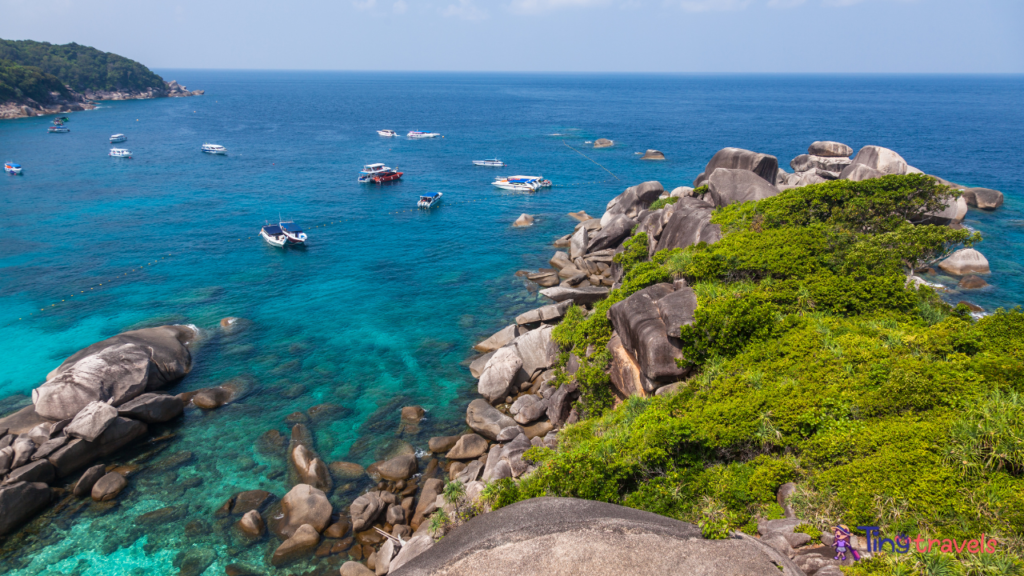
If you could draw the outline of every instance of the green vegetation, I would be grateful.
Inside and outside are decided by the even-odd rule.
[[[22,66],[6,60],[0,59],[0,102],[7,102],[11,101],[22,102],[27,98],[44,103],[51,100],[51,92],[56,92],[63,98],[67,98],[69,94],[63,83],[53,75],[47,74],[38,68],[29,66]]]
[[[19,100],[25,97],[40,101],[49,100],[49,92],[56,91],[66,98],[68,94],[64,84],[79,92],[87,90],[105,90],[144,91],[149,88],[164,89],[163,79],[138,62],[110,53],[72,43],[64,45],[53,45],[45,42],[0,40],[0,101]]]
[[[982,558],[929,556],[874,560],[869,574],[934,574],[928,563],[949,561],[953,574],[1011,574],[1024,546],[1024,314],[1017,308],[974,320],[963,306],[949,307],[930,288],[907,285],[906,272],[980,239],[980,235],[938,226],[913,226],[906,223],[939,208],[948,190],[924,175],[909,175],[858,182],[836,181],[790,190],[770,199],[718,209],[713,218],[727,233],[720,242],[646,256],[647,238],[638,233],[615,259],[625,272],[622,285],[590,315],[573,307],[553,334],[562,349],[580,357],[581,412],[586,419],[560,432],[558,451],[533,447],[526,456],[541,466],[518,484],[507,480],[487,488],[493,507],[541,495],[571,496],[622,504],[699,524],[706,537],[719,537],[731,530],[756,531],[756,519],[782,516],[774,494],[785,481],[799,484],[790,502],[805,525],[801,530],[816,537],[836,524],[881,526],[882,532],[948,538],[995,536],[1008,554]],[[613,329],[605,315],[609,307],[644,286],[684,277],[699,296],[695,322],[681,330],[684,356],[695,370],[677,393],[644,399],[632,397],[614,409],[604,369],[610,359],[605,347]]]
[[[651,204],[649,208],[650,211],[658,210],[665,207],[665,206],[674,204],[679,201],[679,197],[668,197],[666,198],[660,198]]]

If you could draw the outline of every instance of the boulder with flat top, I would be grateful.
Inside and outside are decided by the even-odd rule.
[[[47,376],[47,380],[32,392],[33,403],[39,415],[54,420],[72,418],[93,401],[107,401],[117,407],[146,392],[159,390],[180,379],[191,370],[192,359],[186,343],[195,338],[195,330],[186,326],[171,325],[126,332],[95,344],[76,352]]]
[[[732,204],[765,199],[779,194],[779,189],[753,172],[737,169],[718,168],[709,176],[708,183],[710,196],[715,206],[720,207]]]
[[[49,504],[51,497],[51,491],[45,483],[37,482],[19,482],[8,485],[0,486],[0,537],[10,533],[30,519]]]
[[[847,158],[853,153],[853,149],[848,145],[832,141],[815,141],[808,148],[808,155],[823,157]]]
[[[154,393],[147,393],[141,395],[117,408],[118,415],[124,417],[143,421],[150,424],[166,422],[181,415],[184,409],[184,404],[178,396]]]
[[[963,197],[968,205],[982,209],[989,210],[993,210],[1002,206],[1004,201],[1003,193],[997,190],[982,188],[969,188],[963,191]]]

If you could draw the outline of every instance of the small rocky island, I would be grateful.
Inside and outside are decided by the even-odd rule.
[[[658,182],[642,182],[611,199],[600,218],[573,212],[574,230],[555,240],[549,267],[519,274],[551,302],[510,319],[508,325],[476,345],[469,366],[480,396],[467,404],[464,431],[398,450],[369,466],[322,460],[313,440],[311,415],[296,413],[289,438],[273,429],[253,439],[259,449],[279,456],[292,488],[282,495],[255,489],[222,495],[222,507],[207,512],[233,550],[260,546],[266,565],[229,564],[227,574],[291,573],[360,576],[450,574],[633,573],[767,574],[838,576],[847,560],[835,560],[830,523],[869,521],[855,505],[873,502],[884,483],[939,474],[955,499],[998,477],[1001,501],[1020,503],[1024,485],[1016,464],[957,441],[974,420],[1017,405],[1000,392],[1020,365],[1021,312],[999,312],[977,320],[967,305],[947,304],[928,279],[940,270],[955,276],[991,275],[987,259],[973,247],[981,237],[961,225],[969,207],[990,210],[1003,205],[1000,191],[964,186],[922,174],[892,150],[870,145],[857,152],[837,142],[816,142],[784,172],[772,155],[729,147],[716,153],[691,185],[668,191]],[[193,327],[163,326],[127,332],[86,348],[68,358],[32,393],[33,404],[0,422],[0,536],[14,533],[50,506],[73,509],[113,502],[133,481],[118,457],[128,445],[147,442],[148,426],[177,418],[186,410],[215,410],[246,397],[241,381],[175,395],[164,392],[190,373]],[[915,438],[949,426],[949,447],[965,463],[978,462],[971,475],[947,475],[948,465]],[[836,454],[834,436],[874,425],[901,426],[883,442]],[[948,529],[947,518],[909,494],[900,509],[922,525]],[[180,574],[201,574],[214,562],[211,549],[199,547],[179,555]],[[161,526],[181,517],[180,505],[142,514],[135,522],[156,539]],[[967,513],[956,520],[1001,537],[1021,526]],[[951,409],[949,394],[934,394],[951,373],[966,403]],[[403,430],[419,427],[425,410],[407,405],[399,413]],[[329,500],[339,485],[366,487],[340,507]],[[875,553],[856,534],[850,541],[868,563]],[[905,402],[874,392],[881,386],[913,397]],[[190,455],[166,457],[159,466],[172,466]],[[231,330],[240,320],[227,318],[220,329]],[[868,349],[875,363],[859,360]]]
[[[76,44],[54,45],[45,42],[0,40],[0,119],[10,119],[94,109],[93,101],[195,96],[204,94],[203,90],[190,91],[175,81],[167,82],[142,64],[115,54]]]

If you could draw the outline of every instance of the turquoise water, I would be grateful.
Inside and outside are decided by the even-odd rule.
[[[214,412],[189,411],[183,420],[151,431],[175,436],[110,461],[139,465],[118,505],[63,509],[31,525],[0,548],[0,574],[171,573],[187,553],[213,559],[206,574],[222,574],[226,563],[245,561],[260,566],[277,542],[239,543],[212,513],[235,491],[262,488],[281,496],[288,488],[283,455],[259,450],[256,439],[267,430],[289,431],[288,415],[327,403],[310,425],[323,459],[371,463],[405,442],[423,450],[430,435],[459,432],[474,383],[465,366],[472,344],[539,303],[536,294],[514,271],[546,265],[552,239],[571,230],[570,210],[600,215],[608,200],[628,185],[658,179],[668,188],[689,184],[716,150],[732,145],[777,155],[782,166],[817,139],[888,146],[921,169],[959,183],[1001,189],[1007,206],[993,213],[971,210],[966,223],[987,236],[979,248],[992,262],[991,288],[950,298],[971,300],[989,309],[1018,304],[1022,287],[1024,124],[1023,77],[730,77],[316,73],[172,71],[160,73],[208,94],[198,98],[104,103],[98,110],[71,114],[70,134],[47,134],[48,117],[0,122],[0,159],[22,163],[24,176],[0,178],[0,205],[7,231],[0,261],[0,322],[8,343],[0,351],[0,414],[21,405],[49,371],[77,349],[127,329],[171,322],[194,324],[202,330],[193,372],[172,391],[192,390],[244,377],[249,395]],[[255,237],[260,225],[280,215],[311,228],[308,248],[280,250]],[[534,195],[511,195],[489,185],[495,175],[542,174],[559,185]],[[358,185],[355,179],[361,165],[381,161],[405,171],[403,182],[382,186]],[[399,409],[419,403],[429,412],[418,433],[399,432]],[[442,140],[381,139],[376,129],[440,131]],[[170,522],[142,527],[133,524],[140,514],[169,506],[181,506]],[[109,134],[127,133],[134,160],[107,158]],[[430,212],[413,210],[420,192],[443,191],[445,203]],[[332,498],[339,509],[366,485],[342,486]],[[499,156],[510,165],[502,169],[474,167],[470,160]],[[635,154],[651,147],[665,152],[666,162],[645,163]],[[198,147],[208,141],[228,147],[226,157],[202,155]],[[523,211],[537,217],[534,227],[515,230],[509,226]],[[616,140],[612,149],[592,150],[583,142],[601,137]],[[228,315],[247,320],[229,334],[218,327]],[[169,460],[185,450],[193,454],[179,464]]]

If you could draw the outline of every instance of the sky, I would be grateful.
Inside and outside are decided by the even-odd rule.
[[[0,38],[84,44],[132,58],[154,69],[195,68],[224,69],[716,73],[1024,73],[1024,0],[290,0],[136,0],[103,4],[78,0],[0,0]]]

